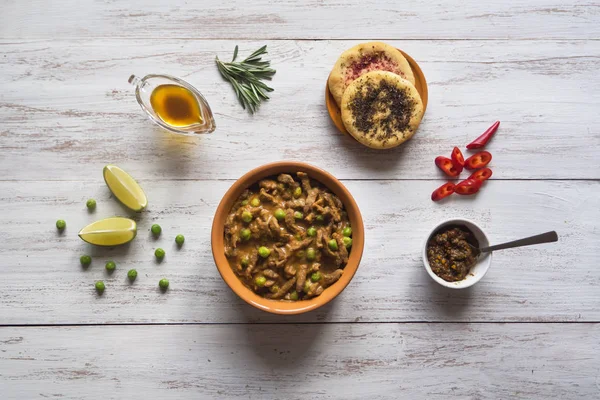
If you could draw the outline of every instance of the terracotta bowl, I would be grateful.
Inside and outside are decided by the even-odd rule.
[[[249,304],[264,311],[276,314],[299,314],[314,310],[328,303],[344,290],[353,277],[357,270],[362,256],[364,245],[364,227],[360,211],[353,197],[340,181],[327,172],[306,163],[287,161],[281,161],[264,165],[250,171],[237,180],[226,193],[217,208],[212,227],[211,238],[212,253],[218,270],[227,285],[241,298]],[[348,262],[341,277],[336,283],[324,290],[321,295],[309,300],[291,301],[272,300],[261,297],[245,286],[232,270],[224,253],[224,223],[236,199],[241,195],[244,190],[263,178],[281,173],[293,173],[300,171],[308,173],[311,178],[320,182],[338,196],[345,206],[353,231],[352,238],[353,240]]]
[[[423,113],[425,113],[428,102],[428,89],[425,77],[421,69],[414,59],[403,51],[398,49],[404,56],[407,60],[413,72],[415,79],[415,86],[420,96],[423,103]],[[329,89],[327,81],[326,83],[325,88],[325,99],[328,112],[331,119],[340,132],[347,134],[354,139],[347,131],[343,123],[341,116],[341,111]]]

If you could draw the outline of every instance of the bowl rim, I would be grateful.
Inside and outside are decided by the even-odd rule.
[[[215,212],[211,233],[211,248],[213,257],[217,270],[229,288],[239,297],[247,303],[259,309],[270,313],[284,315],[292,315],[299,314],[314,310],[328,303],[340,294],[349,284],[359,267],[364,248],[364,227],[361,214],[356,202],[348,190],[339,180],[329,173],[315,166],[303,162],[291,161],[280,161],[265,164],[255,168],[246,173],[232,184],[223,196]],[[292,302],[268,299],[261,297],[245,286],[233,271],[223,251],[224,243],[223,232],[225,219],[235,201],[244,190],[262,178],[280,173],[293,173],[298,171],[305,171],[311,178],[320,182],[341,199],[348,214],[353,231],[353,243],[348,262],[340,279],[328,288],[320,295],[309,300],[303,300]]]
[[[470,219],[460,218],[452,218],[441,221],[431,229],[427,235],[422,248],[422,256],[424,267],[427,272],[432,279],[439,284],[445,287],[453,289],[462,289],[470,287],[474,285],[482,279],[490,268],[492,259],[492,252],[488,253],[478,260],[476,264],[482,264],[483,268],[480,273],[474,275],[472,279],[466,279],[454,282],[449,282],[444,280],[435,274],[432,270],[427,257],[427,244],[434,233],[441,228],[448,225],[463,225],[470,229],[474,228],[480,232],[487,242],[486,246],[489,245],[489,238],[483,229],[476,223]]]

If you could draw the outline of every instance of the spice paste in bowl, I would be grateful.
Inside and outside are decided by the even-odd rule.
[[[438,276],[444,280],[450,282],[454,282],[464,280],[469,273],[472,267],[476,264],[479,253],[478,249],[479,243],[471,231],[464,227],[460,226],[446,226],[433,234],[427,244],[427,257],[432,271]]]

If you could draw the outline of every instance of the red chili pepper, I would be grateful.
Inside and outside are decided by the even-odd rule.
[[[489,164],[492,158],[492,154],[486,151],[476,153],[467,159],[466,158],[464,167],[471,170],[482,168]]]
[[[438,201],[454,193],[455,189],[455,185],[453,183],[449,182],[436,189],[432,194],[431,197],[432,201]]]
[[[458,176],[462,170],[462,167],[460,167],[460,171],[454,164],[451,159],[442,156],[438,156],[435,160],[435,164],[445,173],[449,176],[454,177]]]
[[[451,158],[455,165],[456,166],[461,168],[458,168],[462,171],[464,164],[465,159],[462,153],[458,147],[454,147],[453,152],[452,150]]]
[[[468,179],[474,179],[478,180],[482,182],[488,179],[492,176],[492,170],[489,168],[483,168],[471,174]]]
[[[496,121],[492,126],[488,128],[485,132],[476,139],[466,146],[468,150],[469,149],[476,149],[484,147],[488,142],[497,130],[500,124],[500,121]]]
[[[477,193],[481,187],[482,183],[481,181],[474,179],[469,178],[455,185],[455,193],[462,195],[471,195]]]

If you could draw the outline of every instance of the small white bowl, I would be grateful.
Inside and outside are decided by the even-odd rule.
[[[491,265],[492,257],[492,253],[487,253],[480,256],[477,262],[471,269],[466,278],[460,281],[452,282],[446,281],[435,274],[432,270],[427,257],[427,244],[432,236],[440,229],[451,225],[462,226],[466,228],[473,233],[481,248],[489,246],[489,239],[480,227],[472,221],[469,220],[456,218],[457,219],[449,219],[442,222],[433,228],[428,235],[423,246],[422,255],[425,268],[428,273],[434,281],[443,286],[454,289],[463,289],[471,286],[478,282],[486,273]]]

